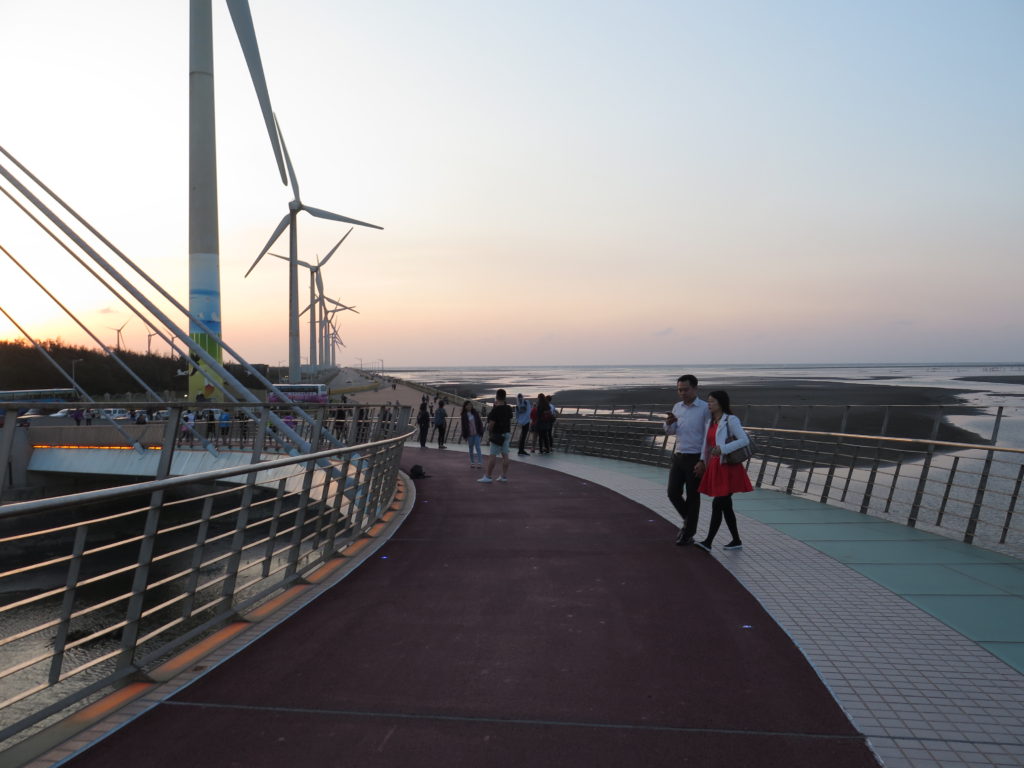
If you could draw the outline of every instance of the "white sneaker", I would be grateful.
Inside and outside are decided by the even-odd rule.
[[[486,475],[480,478],[479,478],[477,482],[484,483],[491,483],[492,479]]]
[[[500,482],[508,482],[507,478],[504,476],[500,476],[500,477],[496,479]]]

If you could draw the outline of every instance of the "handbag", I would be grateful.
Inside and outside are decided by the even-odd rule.
[[[752,445],[748,443],[748,445],[739,448],[729,453],[722,453],[721,458],[722,462],[726,464],[741,464],[750,460],[753,454]],[[738,439],[730,434],[728,415],[725,416],[726,436],[726,444]]]

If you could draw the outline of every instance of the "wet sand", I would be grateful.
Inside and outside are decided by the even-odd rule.
[[[891,406],[886,433],[893,436],[927,438],[932,435],[937,407],[941,405],[945,414],[974,414],[978,410],[964,405],[959,395],[973,390],[966,386],[962,389],[899,386],[886,384],[773,378],[764,380],[751,380],[714,382],[700,388],[702,398],[715,389],[723,389],[730,394],[733,411],[752,426],[774,426],[787,429],[807,428],[822,431],[839,431],[846,406],[850,406],[844,431],[865,434],[879,434],[885,417],[885,406]],[[554,394],[555,404],[562,409],[569,409],[573,406],[636,406],[638,411],[667,410],[678,400],[673,385],[666,387],[640,387],[615,390],[568,390]],[[980,443],[988,441],[981,436],[943,421],[939,426],[937,439],[958,442]],[[807,406],[811,406],[809,420]]]

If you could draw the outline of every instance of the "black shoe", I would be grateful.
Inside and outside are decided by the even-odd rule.
[[[736,540],[730,542],[723,547],[724,550],[738,550],[743,548],[742,542]]]
[[[686,538],[685,533],[685,528],[681,528],[675,540],[675,544],[682,546]]]
[[[686,546],[690,545],[694,543],[694,538],[691,536],[687,537],[680,533],[676,540],[676,546]]]
[[[705,540],[705,541],[694,542],[696,546],[709,553],[713,550],[711,550],[712,545],[711,542]]]
[[[524,451],[519,451],[518,454],[520,456],[530,456],[530,454],[528,452]]]

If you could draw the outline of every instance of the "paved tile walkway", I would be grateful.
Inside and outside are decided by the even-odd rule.
[[[735,501],[745,548],[737,553],[716,549],[713,555],[735,574],[800,647],[889,768],[1024,766],[1024,679],[1020,663],[1024,641],[1021,583],[1024,564],[1011,558],[917,532],[903,526],[771,491],[756,491]],[[680,520],[665,496],[666,470],[593,457],[554,454],[524,459],[610,487],[677,524]],[[923,578],[934,589],[954,591],[944,595],[922,595],[919,583]],[[705,499],[699,530],[703,535],[710,516],[710,503]],[[936,586],[925,566],[942,570],[945,583]],[[892,546],[893,541],[928,545],[926,550]],[[889,550],[888,563],[877,555],[880,539]],[[809,519],[830,520],[831,533]],[[962,600],[965,585],[973,589],[966,604]],[[996,632],[1000,640],[985,639],[988,632]],[[977,584],[969,585],[957,576],[969,577]]]

